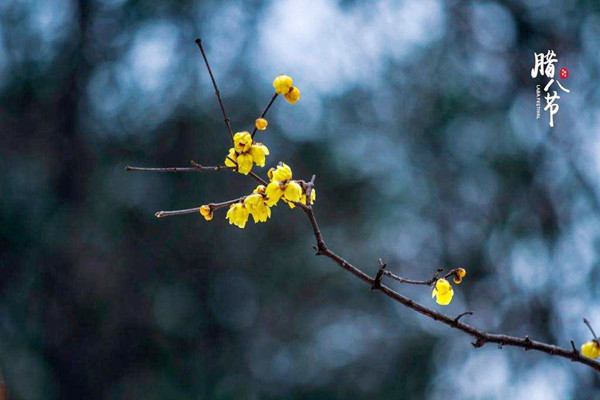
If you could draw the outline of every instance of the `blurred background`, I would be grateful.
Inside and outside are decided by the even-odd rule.
[[[254,182],[230,173],[161,174],[125,172],[126,165],[163,167],[221,163],[229,147],[214,91],[194,39],[202,37],[235,131],[250,129],[272,94],[272,79],[279,73],[291,74],[303,97],[294,107],[279,98],[269,115],[269,128],[257,137],[272,150],[266,166],[285,160],[299,179],[317,175],[316,213],[329,247],[373,275],[381,256],[398,275],[427,280],[438,267],[466,267],[468,275],[448,308],[433,303],[428,288],[389,284],[404,294],[451,315],[473,309],[466,321],[489,331],[530,337],[564,346],[591,339],[581,320],[586,315],[600,331],[599,285],[600,191],[600,3],[594,0],[452,1],[434,0],[292,1],[11,0],[0,2],[0,186],[0,371],[13,399],[195,399],[358,398],[441,399],[588,399],[600,396],[600,378],[587,367],[547,355],[490,345],[474,350],[469,337],[434,322],[373,291],[329,261],[313,256],[311,228],[302,212],[279,205],[268,222],[239,229],[227,223],[223,209],[208,223],[197,214],[156,220],[153,213],[232,199],[253,190]],[[553,130],[548,127],[548,111],[535,120],[535,87],[547,78],[531,79],[535,53],[551,49],[559,56],[556,67],[570,70]]]

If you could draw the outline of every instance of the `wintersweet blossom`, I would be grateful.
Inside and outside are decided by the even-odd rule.
[[[234,224],[240,228],[244,228],[248,220],[249,212],[244,203],[237,202],[237,203],[232,204],[227,212],[226,217],[229,221],[230,224]]]
[[[286,94],[292,89],[293,85],[293,79],[287,75],[281,74],[274,79],[273,83],[273,87],[274,87],[277,94],[284,95]]]
[[[449,282],[446,279],[442,278],[436,281],[435,286],[432,292],[432,298],[435,298],[437,303],[441,305],[448,305],[451,301],[454,293],[452,288]]]
[[[581,351],[582,355],[589,358],[594,359],[598,358],[600,355],[600,345],[594,340],[593,340],[583,344],[581,347]]]
[[[292,88],[289,92],[284,95],[284,98],[291,104],[295,104],[300,98],[300,90],[296,87],[292,87]]]
[[[202,216],[208,221],[212,220],[213,216],[213,212],[210,206],[206,205],[202,205],[199,211]]]
[[[257,120],[256,118],[255,125],[256,129],[261,130],[261,131],[266,129],[268,125],[268,121],[264,118],[258,118]]]
[[[239,173],[246,175],[250,172],[254,164],[260,167],[264,167],[267,155],[269,155],[269,149],[263,144],[258,142],[254,142],[250,133],[245,131],[235,133],[233,139],[234,143],[234,147],[229,149],[228,154],[225,159],[225,165],[229,167],[235,167]]]
[[[302,187],[298,182],[291,180],[293,175],[290,167],[284,163],[281,163],[277,168],[269,170],[268,175],[271,181],[266,188],[267,204],[270,206],[276,205],[281,198],[287,201],[296,202],[300,201],[302,196]]]
[[[262,222],[266,222],[267,219],[271,217],[271,210],[267,204],[263,195],[259,193],[254,193],[244,198],[244,203],[246,207],[250,214],[253,218],[255,223]]]

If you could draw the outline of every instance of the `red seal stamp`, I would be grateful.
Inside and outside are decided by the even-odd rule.
[[[563,79],[567,79],[569,76],[569,72],[567,68],[565,67],[564,67],[560,69],[559,74],[560,78]]]

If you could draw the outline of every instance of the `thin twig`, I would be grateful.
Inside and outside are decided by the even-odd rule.
[[[195,208],[178,210],[168,211],[160,211],[154,214],[158,218],[160,218],[172,216],[190,214],[195,213],[199,213],[200,207]],[[244,200],[246,196],[242,196],[242,197],[235,199],[219,203],[211,203],[207,204],[211,209],[213,211],[225,207],[229,206],[240,201]]]
[[[397,281],[404,283],[418,285],[424,285],[431,286],[439,279],[438,276],[443,270],[442,269],[438,269],[432,278],[428,280],[415,280],[402,277],[394,274],[390,271],[385,271],[384,274]],[[453,275],[457,276],[457,272],[459,268],[454,268],[442,277],[445,279]]]
[[[154,172],[167,173],[171,172],[175,173],[184,172],[197,172],[218,171],[226,169],[232,169],[232,167],[222,166],[203,166],[192,161],[193,167],[177,167],[157,168],[151,167],[153,168],[139,167],[127,166],[125,171],[133,171]]]
[[[226,125],[232,142],[233,144],[233,132],[230,124],[230,120],[228,117],[222,100],[214,77],[209,63],[202,45],[202,40],[199,38],[195,40],[195,41],[198,46],[200,50],[206,65],[217,97],[224,119]]]
[[[584,316],[583,321],[587,327],[588,327],[591,332],[593,336],[595,341],[598,341],[598,338],[593,329],[590,322],[587,318],[585,318]]]
[[[381,283],[387,264],[383,262],[381,258],[378,259],[379,263],[379,268],[374,280],[374,284],[371,286],[371,290],[374,290],[378,288],[381,284]]]
[[[457,322],[464,316],[469,315],[473,315],[473,311],[467,311],[460,314],[454,318],[454,321]]]
[[[267,182],[255,173],[251,171],[249,173],[250,176],[263,185],[266,186],[268,185],[268,182]]]
[[[275,93],[266,107],[262,113],[259,118],[264,118],[272,105],[278,96],[278,95],[279,94]],[[251,136],[253,139],[257,131],[257,127],[255,126],[251,134]]]
[[[474,347],[481,347],[488,343],[494,343],[504,346],[511,346],[523,348],[527,350],[534,350],[571,360],[589,366],[600,373],[600,362],[583,356],[579,352],[553,345],[529,339],[527,336],[523,338],[501,334],[488,333],[460,321],[458,317],[454,318],[423,305],[381,284],[376,289],[408,308],[451,327],[459,330],[477,339],[472,343]],[[311,224],[316,241],[316,255],[325,256],[337,264],[342,268],[370,286],[376,285],[376,280],[372,278],[337,254],[330,250],[326,245],[316,219],[312,206],[302,205],[298,208],[303,210]]]

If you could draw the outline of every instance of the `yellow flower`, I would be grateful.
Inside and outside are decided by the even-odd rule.
[[[241,131],[243,132],[238,132],[234,135],[233,139],[234,143],[234,147],[237,153],[243,153],[249,151],[252,144],[252,137],[249,132],[245,131]]]
[[[274,87],[277,94],[285,94],[289,92],[293,85],[293,80],[291,77],[282,74],[276,77],[273,82],[273,87]]]
[[[314,188],[313,188],[311,192],[311,200],[310,204],[312,205],[316,199],[316,192]],[[303,192],[300,201],[301,203],[306,205],[306,194],[307,193]],[[295,206],[293,203],[289,202],[288,203],[289,207],[293,209]]]
[[[226,157],[224,162],[227,167],[236,167],[237,157],[237,155],[234,149],[235,148],[230,148],[229,151],[228,155]]]
[[[276,205],[277,203],[283,195],[283,191],[281,187],[281,182],[274,180],[268,184],[266,188],[265,193],[267,197],[266,203],[270,206]]]
[[[268,205],[266,204],[262,194],[255,194],[250,195],[245,198],[244,203],[249,212],[252,216],[255,223],[261,222],[265,222],[271,215],[271,211]]]
[[[256,118],[255,125],[256,129],[261,130],[261,131],[266,129],[268,125],[268,121],[266,119],[262,118],[258,118],[257,120]]]
[[[229,167],[237,167],[237,172],[247,175],[252,169],[254,163],[262,168],[265,165],[266,157],[270,153],[267,147],[261,143],[253,142],[251,134],[246,131],[238,132],[234,135],[234,148],[230,148],[228,155],[225,160],[225,165]]]
[[[241,153],[243,154],[239,154],[237,158],[238,172],[243,174],[246,175],[251,171],[253,164],[253,158],[251,154],[249,153]],[[264,166],[264,162],[263,160],[263,164]]]
[[[289,92],[284,95],[285,99],[291,104],[295,104],[300,98],[300,92],[298,88],[297,87],[293,87]]]
[[[254,193],[261,194],[265,194],[266,187],[263,185],[258,185],[254,191],[252,192]]]
[[[289,181],[285,186],[283,193],[285,199],[293,202],[297,202],[300,201],[302,194],[302,188],[300,184],[299,184],[295,181]]]
[[[249,152],[255,164],[260,167],[264,167],[266,159],[266,156],[270,154],[270,153],[267,147],[261,143],[255,143],[251,145]]]
[[[226,219],[228,219],[230,224],[233,224],[241,228],[244,228],[247,222],[249,216],[249,212],[243,203],[233,203],[230,207],[226,215]]]
[[[436,298],[436,302],[441,305],[447,305],[451,302],[453,295],[453,290],[451,286],[447,280],[443,278],[436,280],[435,287],[432,292],[432,298]]]
[[[213,212],[211,208],[207,205],[202,205],[200,208],[200,213],[205,219],[205,220],[209,221],[213,219]]]
[[[598,358],[600,355],[600,346],[594,341],[590,341],[588,342],[587,342],[581,346],[581,351],[582,355],[589,358],[594,359]]]
[[[270,179],[273,180],[281,182],[285,182],[292,179],[292,173],[291,169],[287,164],[283,163],[282,163],[274,170],[269,170],[270,174],[268,174]]]

